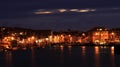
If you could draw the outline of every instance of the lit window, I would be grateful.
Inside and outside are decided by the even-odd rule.
[[[116,33],[113,32],[110,34],[114,35]]]
[[[99,33],[95,33],[95,35],[99,35]]]
[[[102,28],[98,29],[101,31],[102,31]]]

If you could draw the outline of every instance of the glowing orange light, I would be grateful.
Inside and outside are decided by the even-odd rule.
[[[14,40],[14,37],[11,37],[11,40]]]
[[[95,35],[99,35],[99,33],[95,33]]]
[[[113,47],[112,45],[111,50],[114,50],[114,46]]]
[[[95,46],[95,54],[99,54],[99,47],[97,46]]]
[[[31,39],[35,39],[34,35],[33,37],[32,35]]]
[[[113,32],[110,34],[114,35],[116,33]]]
[[[82,49],[85,50],[87,48],[84,46],[82,46]]]
[[[82,46],[82,55],[85,55],[86,51],[86,47],[84,46]]]
[[[70,33],[68,36],[71,37]]]
[[[64,46],[63,45],[60,45],[60,48],[63,52]]]
[[[47,42],[49,39],[50,38],[46,38]]]
[[[73,46],[68,46],[69,49],[73,48],[71,47]]]
[[[114,55],[114,46],[112,46],[111,49],[111,54]]]

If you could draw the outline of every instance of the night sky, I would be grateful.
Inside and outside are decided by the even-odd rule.
[[[88,30],[91,28],[98,26],[103,26],[109,28],[113,28],[120,27],[120,0],[0,0],[0,26],[18,27],[28,28],[35,29],[44,29],[61,30],[71,29],[74,30]]]

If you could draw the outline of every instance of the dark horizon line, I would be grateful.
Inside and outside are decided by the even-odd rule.
[[[22,27],[17,27],[5,26],[0,26],[0,28],[16,28],[20,29],[33,30],[37,31],[38,30],[45,30],[58,31],[82,31],[80,32],[90,31],[91,29],[98,28],[106,28],[108,30],[116,29],[120,29],[120,27],[109,28],[104,26],[95,26],[91,28],[90,28],[87,30],[77,30],[76,28],[76,30],[68,28],[68,29],[61,30],[63,29],[59,30],[47,29],[35,29]]]

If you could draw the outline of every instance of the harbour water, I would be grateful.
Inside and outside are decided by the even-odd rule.
[[[20,50],[10,51],[0,52],[0,67],[120,67],[120,56],[119,54],[115,54],[114,49],[116,49],[112,46],[54,46],[52,47],[37,48],[33,48],[26,50]]]

